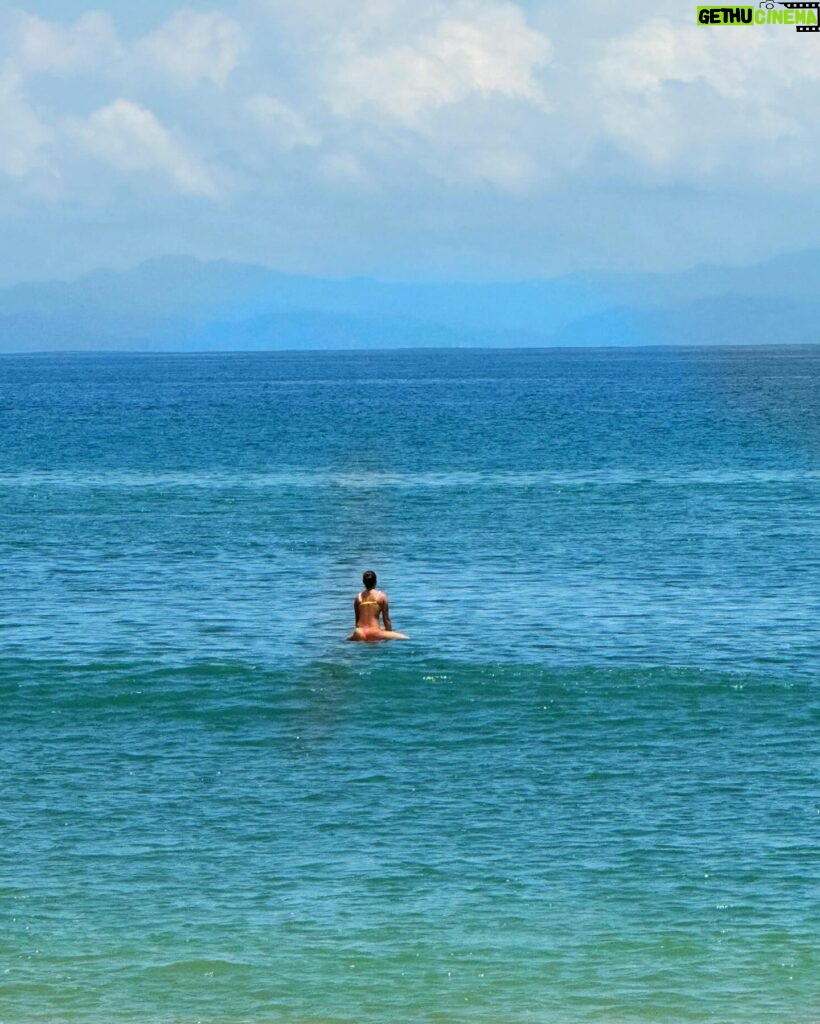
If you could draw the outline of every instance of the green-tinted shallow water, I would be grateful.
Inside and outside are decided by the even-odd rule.
[[[820,1020],[818,536],[820,532],[820,351],[314,354],[244,357],[3,359],[0,364],[1,685],[0,1022],[284,1022],[815,1022]],[[367,648],[342,643],[361,569],[377,568],[411,642]]]

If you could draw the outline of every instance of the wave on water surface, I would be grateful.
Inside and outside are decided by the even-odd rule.
[[[812,483],[820,481],[820,470],[806,469],[727,468],[723,469],[638,470],[610,469],[579,471],[500,471],[484,470],[422,471],[418,472],[372,471],[341,472],[326,470],[293,470],[270,472],[200,471],[71,470],[0,472],[0,489],[32,488],[123,489],[185,488],[214,490],[247,488],[252,490],[333,487],[354,489],[507,487],[511,488],[656,485],[661,486],[725,485],[729,486]]]

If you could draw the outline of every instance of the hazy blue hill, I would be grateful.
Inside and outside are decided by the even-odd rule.
[[[647,315],[624,307],[616,307],[579,319],[554,335],[552,339],[553,344],[570,347],[633,346],[659,343],[652,333]]]
[[[769,296],[745,296],[732,295],[700,300],[682,309],[655,313],[650,328],[661,344],[734,344],[769,345],[782,343],[797,344],[812,344],[820,342],[820,302],[809,299],[787,299]]]
[[[814,327],[818,320],[812,285],[820,270],[820,251],[785,256],[747,268],[698,267],[676,274],[587,274],[542,281],[477,284],[401,284],[361,278],[333,280],[284,274],[253,265],[179,257],[152,260],[126,272],[98,271],[76,281],[31,283],[0,291],[0,351],[264,349],[313,348],[377,348],[427,346],[492,346],[799,343],[820,341]]]
[[[813,295],[816,280],[820,277],[820,250],[782,255],[758,264],[742,267],[727,267],[701,265],[676,273],[644,274],[607,274],[573,275],[565,280],[582,282],[608,307],[625,305],[635,309],[682,306],[699,300],[727,296],[766,297],[784,299],[805,300]]]
[[[719,297],[701,299],[687,305],[663,309],[642,309],[619,307],[581,319],[554,335],[553,344],[569,346],[708,345],[741,345],[814,344],[820,342],[820,302],[769,297],[723,295]]]

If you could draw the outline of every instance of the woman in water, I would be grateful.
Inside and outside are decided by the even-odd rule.
[[[354,598],[355,627],[348,640],[371,642],[390,639],[408,639],[407,634],[393,631],[389,613],[388,597],[383,591],[376,589],[377,579],[375,572],[367,570],[363,575],[364,590]]]

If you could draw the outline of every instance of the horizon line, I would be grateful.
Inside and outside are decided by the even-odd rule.
[[[207,349],[45,349],[10,351],[0,351],[0,358],[70,356],[88,357],[100,355],[118,357],[203,356],[325,354],[350,354],[357,353],[369,355],[410,352],[487,352],[493,353],[579,351],[631,351],[662,350],[675,351],[745,349],[764,350],[811,349],[820,347],[819,340],[810,342],[740,342],[672,344],[654,343],[621,345],[617,344],[584,345],[494,346],[470,345],[446,346],[404,346],[369,348],[365,347],[351,348],[337,347],[331,348]]]

